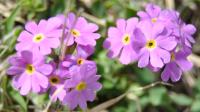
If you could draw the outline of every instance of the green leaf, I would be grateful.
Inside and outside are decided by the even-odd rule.
[[[31,95],[32,99],[32,101],[34,104],[35,105],[38,107],[42,108],[42,107],[45,103],[46,105],[49,99],[47,94],[42,94],[40,95],[32,93]]]
[[[154,88],[150,89],[149,94],[149,98],[151,103],[155,106],[161,105],[162,104],[165,93],[167,92],[165,88],[161,87],[156,87],[158,88]]]
[[[133,94],[139,96],[143,94],[145,92],[143,91],[137,91],[139,87],[140,88],[142,86],[137,83],[134,83],[130,85],[129,90],[130,91],[134,91]]]
[[[200,94],[200,78],[199,78],[196,83],[195,86],[195,87],[197,90],[197,92],[198,90]]]
[[[192,99],[189,97],[185,95],[181,94],[176,94],[174,93],[170,95],[171,100],[175,103],[179,105],[186,106],[190,105],[192,103]]]
[[[22,96],[16,91],[12,89],[12,90],[9,91],[10,96],[18,103],[24,112],[27,112],[27,104],[24,98],[22,97],[24,96]]]
[[[194,112],[200,112],[200,100],[197,100],[193,102],[191,107],[191,111]]]
[[[123,112],[138,112],[136,111],[137,110],[137,107],[135,101],[131,101],[128,106],[128,109],[124,111]],[[122,112],[122,111],[121,112]]]
[[[127,108],[126,108],[122,106],[117,106],[119,107],[115,107],[113,110],[113,112],[123,112],[127,111]]]
[[[155,79],[155,74],[153,73],[148,69],[143,69],[135,67],[132,69],[134,69],[136,76],[137,74],[138,79],[141,83],[146,84],[153,82]]]
[[[140,98],[140,103],[142,107],[145,107],[149,104],[150,100],[148,96],[144,96]]]
[[[14,25],[15,19],[21,8],[21,1],[12,12],[10,16],[5,20],[5,24],[6,32],[7,33],[11,31],[12,31]]]
[[[104,80],[106,81],[103,81],[104,88],[106,89],[110,89],[114,87],[114,84],[110,81]]]

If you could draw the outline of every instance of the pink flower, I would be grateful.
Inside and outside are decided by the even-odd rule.
[[[8,74],[13,76],[13,85],[16,89],[20,91],[20,94],[25,95],[26,95],[31,91],[36,92],[34,93],[39,93],[43,88],[47,88],[48,86],[48,80],[47,76],[52,72],[52,66],[48,64],[45,64],[44,60],[45,59],[32,54],[30,51],[22,51],[20,56],[11,57],[9,61],[10,64],[12,65],[7,71]]]
[[[170,63],[166,64],[166,65],[161,75],[162,80],[164,81],[168,81],[170,79],[174,82],[179,81],[181,77],[183,71],[184,72],[190,70],[192,68],[193,64],[187,60],[187,56],[191,53],[187,53],[184,51],[180,51],[176,52],[171,52],[171,59]]]
[[[61,24],[61,21],[57,17],[53,17],[47,20],[41,20],[38,25],[34,22],[28,22],[25,26],[25,30],[21,32],[21,33],[18,38],[18,42],[19,42],[16,46],[16,50],[19,52],[24,50],[28,50],[33,52],[34,53],[39,53],[43,55],[46,55],[51,53],[51,48],[58,48],[60,44],[59,36],[60,37],[62,33],[58,28]]]
[[[55,62],[51,62],[52,67],[53,65],[53,70],[51,74],[48,77],[49,81],[50,93],[50,97],[54,102],[58,100],[57,99],[62,102],[63,102],[64,98],[66,96],[68,89],[67,91],[64,87],[64,83],[65,81],[69,76],[68,77],[69,73],[68,70],[64,69],[65,68],[60,65],[58,67]]]
[[[96,67],[92,68],[88,68],[87,65],[83,65],[82,67],[81,65],[80,71],[72,72],[73,76],[71,79],[66,80],[65,84],[65,88],[71,90],[66,96],[64,100],[64,104],[65,102],[69,107],[69,108],[73,110],[74,109],[79,105],[83,110],[87,109],[87,101],[91,101],[90,102],[94,101],[95,97],[95,92],[101,89],[102,85],[98,82],[96,81],[101,77],[98,75],[96,75],[97,70]]]
[[[90,47],[87,48],[86,46],[85,48],[83,47],[78,46],[76,50],[76,51],[75,55],[66,55],[65,59],[62,61],[62,66],[70,68],[70,67],[72,68],[76,67],[80,67],[82,65],[87,64],[91,64],[96,65],[94,61],[87,60],[88,56],[90,56],[93,51],[92,49],[91,51]]]
[[[136,26],[138,23],[138,19],[136,18],[131,18],[127,20],[122,19],[118,19],[117,22],[117,26],[115,27],[110,27],[108,31],[108,37],[104,42],[104,48],[108,49],[108,57],[113,58],[119,58],[119,61],[123,64],[128,64],[136,60],[137,59],[137,55],[132,47],[133,46],[134,46],[133,42],[134,38],[136,38],[137,35],[134,35],[134,33]]]
[[[69,13],[67,17],[66,26],[67,30],[68,31],[66,32],[71,34],[66,34],[66,36],[70,35],[69,38],[65,38],[65,43],[66,41],[68,46],[72,45],[75,41],[78,45],[88,46],[87,45],[91,46],[95,46],[96,44],[96,40],[100,38],[100,34],[96,33],[94,33],[98,30],[98,26],[96,24],[92,23],[88,23],[86,19],[83,17],[77,17],[77,19],[74,13]],[[58,16],[64,23],[64,17],[65,19],[64,15],[60,15]]]
[[[137,35],[133,45],[134,49],[139,53],[138,66],[141,67],[145,67],[149,65],[149,64],[153,67],[157,68],[161,68],[163,67],[165,63],[169,63],[170,59],[170,51],[174,49],[176,47],[177,43],[175,40],[175,37],[171,36],[170,35],[170,34],[165,28],[162,24],[152,24],[148,21],[141,21],[138,27],[139,27],[140,30],[137,30],[135,35]]]

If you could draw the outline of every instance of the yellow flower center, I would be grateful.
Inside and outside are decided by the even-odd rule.
[[[84,63],[84,59],[82,58],[78,58],[77,60],[77,64],[80,65],[82,65]]]
[[[86,87],[87,86],[85,82],[81,82],[76,86],[76,90],[81,91],[85,89]]]
[[[71,33],[74,37],[79,37],[80,36],[80,32],[78,30],[74,29],[73,30],[72,28]]]
[[[125,34],[122,39],[122,43],[125,45],[131,44],[130,43],[130,35],[129,34]]]
[[[146,44],[146,48],[149,49],[154,49],[156,46],[156,41],[154,40],[148,40]]]
[[[51,76],[49,79],[51,85],[56,85],[60,83],[60,78],[57,76]]]
[[[171,56],[171,61],[174,61],[175,59],[175,55],[172,51]]]
[[[35,71],[35,69],[33,65],[29,64],[27,65],[26,66],[26,72],[28,75],[32,75]]]
[[[33,37],[33,42],[38,43],[42,41],[45,37],[43,34],[38,34]]]
[[[152,18],[151,21],[153,23],[157,22],[157,18]]]

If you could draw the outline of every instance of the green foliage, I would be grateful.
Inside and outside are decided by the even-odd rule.
[[[9,93],[12,99],[13,97],[14,101],[15,101],[20,105],[21,109],[19,110],[26,112],[27,110],[27,104],[23,96],[20,95],[19,92],[12,89],[11,88],[11,92],[10,90]]]
[[[15,19],[20,10],[21,6],[21,4],[18,4],[11,14],[5,21],[5,26],[6,32],[5,33],[11,32],[13,28],[15,21]]]
[[[195,100],[192,105],[191,107],[191,111],[194,112],[199,112],[200,110],[200,99],[196,100]]]
[[[172,94],[171,93],[170,97],[172,101],[178,105],[187,106],[191,105],[192,103],[192,99],[189,97],[183,94],[174,94],[176,93]]]
[[[167,92],[165,88],[161,87],[156,87],[158,88],[154,88],[150,89],[149,94],[149,99],[151,104],[155,106],[158,106],[164,103],[165,102],[163,102],[166,95],[166,91]]]

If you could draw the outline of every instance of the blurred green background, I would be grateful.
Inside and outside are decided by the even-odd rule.
[[[114,25],[117,18],[128,18],[136,15],[138,10],[143,10],[146,4],[151,2],[161,6],[163,8],[169,8],[178,10],[181,14],[182,19],[186,22],[194,24],[197,28],[199,30],[200,26],[200,0],[71,0],[70,5],[67,5],[67,0],[0,0],[0,112],[19,112],[27,111],[31,112],[35,111],[37,112],[45,108],[45,106],[49,100],[48,95],[44,94],[42,95],[30,94],[24,97],[20,96],[18,92],[13,89],[11,85],[11,78],[6,75],[6,70],[8,66],[7,60],[9,56],[13,55],[15,51],[14,47],[16,43],[16,40],[19,34],[23,29],[25,23],[30,20],[38,21],[42,18],[46,19],[55,15],[66,12],[67,8],[76,13],[78,11],[83,9],[81,15],[87,18],[90,22],[94,22],[100,26],[99,32],[103,37],[99,40],[98,40],[95,53],[91,58],[97,62],[98,66],[98,73],[102,76],[100,81],[103,85],[103,89],[98,92],[96,101],[89,103],[89,108],[97,106],[97,105],[122,94],[129,90],[133,90],[138,88],[160,80],[160,73],[153,73],[147,69],[141,69],[137,67],[137,64],[132,64],[125,66],[121,65],[118,61],[108,59],[106,56],[106,52],[102,47],[102,41],[106,38],[107,28],[110,26]],[[117,103],[102,112],[136,112],[140,111],[145,112],[200,112],[200,59],[198,55],[200,55],[200,44],[199,31],[193,36],[195,37],[196,43],[193,48],[193,55],[190,59],[194,62],[194,68],[189,72],[185,73],[180,81],[176,83],[173,83],[174,87],[168,87],[161,85],[153,87],[149,89],[128,94],[127,96]],[[54,103],[51,107],[52,110],[62,111],[67,109],[58,103]]]

